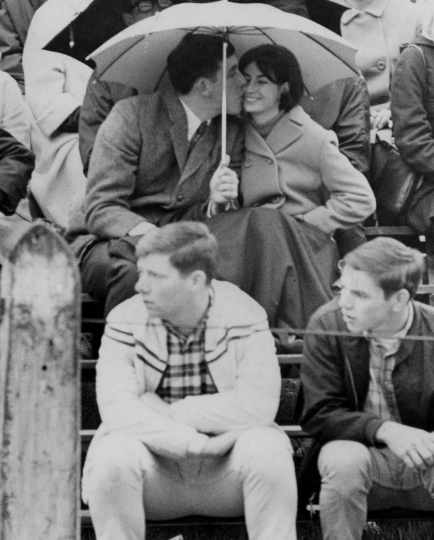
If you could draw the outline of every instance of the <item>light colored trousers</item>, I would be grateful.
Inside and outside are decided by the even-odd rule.
[[[246,431],[239,437],[231,451],[225,456],[214,460],[191,458],[177,461],[151,453],[144,444],[133,439],[113,434],[102,437],[86,460],[83,478],[83,490],[88,501],[93,524],[98,540],[145,540],[145,517],[150,520],[171,519],[188,515],[204,515],[228,517],[245,515],[249,540],[296,540],[296,522],[297,495],[291,445],[287,436],[275,428],[255,428]]]
[[[321,449],[318,461],[318,466],[322,480],[320,496],[320,516],[324,540],[361,540],[366,521],[368,508],[372,510],[386,509],[396,507],[423,510],[434,510],[434,466],[425,471],[408,468],[401,459],[387,449],[369,448],[358,442],[342,440],[328,443]]]

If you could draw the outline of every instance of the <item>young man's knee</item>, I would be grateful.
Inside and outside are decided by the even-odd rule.
[[[131,472],[141,475],[145,465],[147,450],[142,443],[124,437],[108,435],[99,441],[91,450],[91,454],[88,461],[85,465],[84,473],[91,477],[93,482],[97,484],[122,482],[122,478],[124,478],[126,473]]]
[[[363,444],[353,441],[333,441],[323,446],[318,459],[318,467],[323,481],[336,484],[337,489],[350,491],[357,488],[361,482],[369,483],[371,467],[371,456],[368,448]]]
[[[254,428],[247,431],[240,436],[235,445],[234,450],[237,453],[238,461],[243,464],[243,468],[252,469],[258,474],[269,477],[280,476],[282,472],[282,468],[293,471],[293,450],[289,439],[286,435],[274,428]]]

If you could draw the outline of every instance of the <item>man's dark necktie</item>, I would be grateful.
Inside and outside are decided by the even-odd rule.
[[[207,127],[208,123],[206,121],[202,121],[204,122],[201,122],[194,134],[189,144],[188,155],[190,154],[192,150],[204,133]]]

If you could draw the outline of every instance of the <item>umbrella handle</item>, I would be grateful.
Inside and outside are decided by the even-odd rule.
[[[226,155],[227,119],[226,117],[227,113],[227,98],[226,87],[227,65],[227,48],[228,44],[225,40],[223,43],[223,49],[222,72],[222,135],[221,158],[221,162],[224,163],[226,159]]]

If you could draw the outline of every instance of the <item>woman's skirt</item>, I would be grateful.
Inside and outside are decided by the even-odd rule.
[[[233,212],[222,213],[209,219],[206,223],[217,239],[219,248],[218,279],[224,280],[234,283],[252,297],[266,310],[270,326],[297,329],[304,329],[313,313],[322,305],[333,297],[331,286],[338,277],[338,252],[336,244],[332,237],[314,226],[297,220],[276,209],[262,208],[248,208]]]

